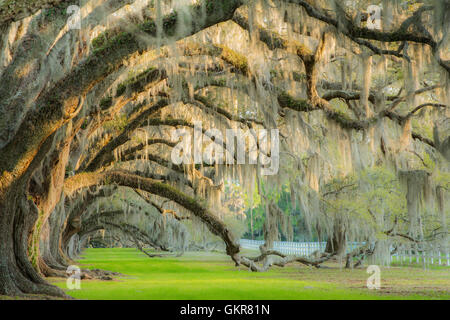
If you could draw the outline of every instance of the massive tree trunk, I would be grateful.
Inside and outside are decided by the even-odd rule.
[[[80,247],[81,240],[77,233],[76,234],[72,236],[65,246],[62,246],[64,252],[68,258],[74,260],[78,255],[80,251]]]
[[[41,272],[46,276],[65,276],[65,271],[68,266],[68,260],[61,251],[60,246],[60,231],[64,222],[65,215],[64,210],[63,201],[62,201],[57,210],[52,213],[42,229],[40,236],[40,264]]]
[[[26,188],[24,179],[20,179],[19,181],[15,181],[9,188],[8,192],[2,194],[0,198],[0,255],[2,258],[0,262],[0,294],[14,296],[25,294],[38,294],[38,293],[61,296],[65,296],[62,290],[49,284],[43,280],[28,258],[28,242],[29,236],[38,218],[38,210],[34,203],[23,192]]]
[[[31,258],[39,260],[36,266],[40,272],[47,276],[65,276],[66,265],[64,259],[61,258],[58,250],[59,244],[59,228],[62,223],[60,217],[64,210],[63,186],[65,177],[65,170],[68,162],[71,143],[73,139],[72,126],[70,121],[64,130],[60,130],[60,135],[54,143],[53,150],[35,173],[33,177],[33,182],[37,185],[34,196],[39,199],[39,210],[41,213],[33,229],[33,233],[30,237],[30,246],[29,250]]]
[[[28,193],[31,176],[51,149],[55,135],[51,134],[42,145],[35,145],[33,150],[32,145],[33,141],[22,141],[26,146],[17,147],[16,152],[26,151],[19,157],[11,157],[11,154],[3,154],[0,158],[0,167],[4,170],[0,178],[0,266],[0,294],[8,295],[35,294],[40,293],[52,295],[65,296],[64,292],[59,288],[49,285],[39,274],[33,265],[37,266],[37,257],[31,262],[28,255],[29,242],[37,240],[31,236],[38,218],[42,214]]]

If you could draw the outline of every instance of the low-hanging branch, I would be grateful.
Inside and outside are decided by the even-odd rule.
[[[185,220],[189,220],[191,218],[188,216],[179,216],[175,211],[171,210],[167,210],[163,209],[161,205],[159,205],[154,201],[151,199],[152,198],[143,192],[143,191],[135,189],[133,190],[145,201],[152,206],[157,209],[160,214],[164,215],[168,213],[175,219],[179,221]]]
[[[118,214],[124,214],[120,209],[119,211],[115,211],[105,212],[92,217],[84,222],[83,221],[83,226],[79,233],[80,237],[81,236],[100,230],[105,229],[109,227],[117,230],[128,236],[133,237],[146,244],[156,249],[164,251],[169,251],[162,245],[158,244],[151,241],[149,235],[144,231],[137,227],[127,223],[113,223],[110,218]]]
[[[80,231],[81,227],[81,219],[83,215],[86,211],[90,205],[102,198],[110,196],[117,188],[101,188],[95,192],[92,191],[93,188],[88,188],[85,193],[83,193],[81,197],[77,197],[73,199],[69,198],[66,198],[66,203],[65,205],[71,209],[65,220],[65,227],[62,233],[61,242],[62,240],[63,247],[66,247],[71,237],[75,234]],[[71,200],[77,204],[70,206]]]
[[[208,228],[212,233],[222,238],[226,245],[228,255],[236,262],[239,258],[239,245],[236,241],[232,233],[224,223],[217,218],[214,214],[210,212],[204,204],[169,185],[161,182],[127,173],[123,171],[107,171],[100,173],[95,172],[87,173],[82,173],[66,179],[64,188],[66,195],[70,196],[78,190],[84,188],[95,185],[106,185],[115,184],[145,191],[152,194],[168,199],[178,204],[188,210],[194,215],[198,217]]]
[[[241,257],[240,264],[241,264],[247,267],[252,271],[256,272],[260,272],[267,271],[271,265],[275,265],[280,267],[284,267],[288,264],[296,262],[309,266],[313,266],[320,269],[320,265],[334,257],[337,253],[326,254],[322,254],[321,257],[315,259],[303,256],[288,256],[281,253],[275,250],[265,250],[267,251],[262,251],[261,255],[252,258],[246,257]],[[274,262],[266,258],[271,256],[277,256],[282,258]],[[256,264],[256,263],[266,260],[262,267]]]

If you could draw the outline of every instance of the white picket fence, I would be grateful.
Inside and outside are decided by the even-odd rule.
[[[421,252],[410,249],[399,250],[391,256],[391,263],[404,264],[409,264],[416,263],[430,265],[443,265],[450,266],[450,255],[447,249],[439,248],[434,249],[436,250],[429,250]]]
[[[434,264],[450,266],[450,257],[447,249],[443,248],[436,248],[435,250],[431,250],[421,253],[416,253],[411,250],[398,250],[398,252],[391,256],[391,263],[401,263],[406,264],[417,263]],[[273,249],[287,255],[300,255],[307,256],[318,250],[322,252],[325,250],[326,242],[295,242],[279,241],[273,243]],[[241,247],[245,249],[255,250],[259,250],[259,246],[263,245],[265,241],[263,240],[257,240],[241,239],[240,242]],[[347,244],[347,252],[350,252],[364,244],[353,242]]]
[[[287,255],[300,255],[307,256],[311,254],[316,251],[324,251],[326,246],[326,242],[293,242],[281,241],[277,241],[273,243],[273,249]],[[261,246],[266,241],[262,240],[257,240],[241,239],[240,242],[242,248],[246,249],[259,250],[259,246]],[[347,252],[350,252],[361,245],[358,243],[349,243],[347,246]]]

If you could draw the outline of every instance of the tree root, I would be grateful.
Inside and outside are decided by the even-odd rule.
[[[82,269],[81,279],[84,280],[96,279],[101,280],[113,280],[113,276],[123,276],[123,274],[116,272],[109,271],[105,270],[95,269],[89,270],[91,269]]]

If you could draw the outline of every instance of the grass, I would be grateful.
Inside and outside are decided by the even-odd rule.
[[[218,253],[188,253],[181,257],[149,258],[134,249],[87,249],[79,263],[82,268],[96,268],[119,272],[125,275],[112,281],[82,280],[81,290],[66,291],[70,295],[79,299],[156,299],[160,300],[173,299],[187,300],[206,299],[250,300],[255,299],[422,299],[450,299],[450,269],[435,270],[401,267],[382,268],[381,290],[369,290],[365,287],[368,276],[365,269],[347,270],[332,266],[326,269],[318,269],[296,265],[283,268],[275,267],[264,273],[254,273],[242,268],[236,268],[226,255]],[[65,282],[60,279],[52,279],[51,281],[62,288],[66,288]]]

